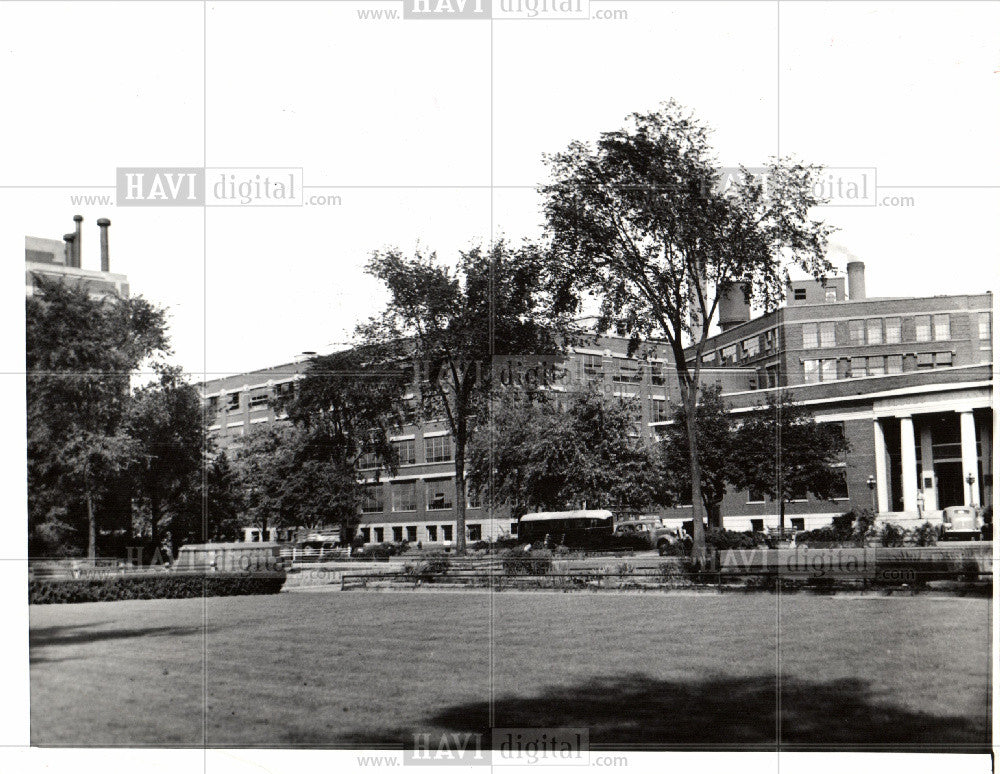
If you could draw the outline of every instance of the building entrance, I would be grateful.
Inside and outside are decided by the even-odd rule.
[[[938,503],[938,508],[943,509],[950,506],[964,505],[964,497],[961,461],[934,461],[934,468],[937,481]]]

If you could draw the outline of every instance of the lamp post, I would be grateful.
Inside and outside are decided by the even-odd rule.
[[[973,486],[976,480],[975,476],[970,472],[965,479],[969,486],[969,505],[973,507],[976,503],[976,498],[974,494]]]
[[[877,507],[875,490],[876,488],[876,478],[870,475],[867,480],[867,484],[870,491],[870,494],[872,506],[872,513],[878,513]]]

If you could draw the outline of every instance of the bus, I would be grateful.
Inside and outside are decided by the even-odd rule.
[[[520,517],[518,524],[518,542],[533,544],[547,542],[556,545],[565,545],[569,547],[583,547],[596,546],[606,542],[614,532],[614,516],[610,510],[577,510],[573,511],[528,513]]]

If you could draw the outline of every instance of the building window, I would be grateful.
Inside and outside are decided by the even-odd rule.
[[[794,300],[798,301],[802,301],[806,300],[807,294],[806,289],[802,288],[797,288],[793,290],[793,296]]]
[[[849,320],[849,332],[850,344],[856,346],[861,346],[865,344],[864,320]]]
[[[760,351],[760,342],[759,337],[753,337],[743,341],[742,344],[743,354],[745,358],[752,358],[758,355]]]
[[[935,354],[935,366],[941,367],[944,366],[951,366],[953,363],[953,359],[952,352],[939,352]]]
[[[664,399],[653,399],[651,405],[651,421],[658,422],[668,421],[670,418],[669,403]]]
[[[374,452],[366,452],[359,457],[358,464],[358,468],[362,470],[369,470],[378,468],[379,464],[378,454]]]
[[[867,332],[867,344],[872,345],[881,344],[883,339],[882,332],[882,319],[869,319],[866,324]]]
[[[902,319],[898,317],[893,317],[885,319],[885,343],[890,344],[900,343],[902,339]]]
[[[825,301],[828,303],[837,302],[837,292],[835,288],[827,288],[825,291]]]
[[[480,524],[467,524],[468,538],[471,541],[478,541],[482,540],[482,530]]]
[[[821,361],[821,380],[825,382],[828,381],[833,381],[837,379],[837,359],[825,359]]]
[[[804,360],[803,363],[804,381],[807,383],[819,382],[819,360]]]
[[[950,327],[950,315],[946,314],[938,314],[933,316],[933,324],[934,340],[939,341],[950,340],[951,336]]]
[[[903,372],[903,360],[902,355],[889,355],[887,358],[887,372],[890,374],[899,374]]]
[[[867,376],[867,358],[863,357],[851,357],[850,372],[850,376],[855,378]]]
[[[416,511],[416,505],[415,482],[403,482],[392,484],[392,510],[395,512]]]
[[[599,355],[584,355],[583,360],[584,375],[594,377],[603,375],[603,356]]]
[[[797,531],[804,531],[805,529],[804,518],[800,517],[795,517],[790,519],[791,529]]]
[[[362,513],[381,513],[384,509],[383,492],[383,488],[380,484],[364,485],[362,492],[362,496],[361,509]]]
[[[934,353],[917,353],[917,368],[920,369],[933,368],[934,364]]]
[[[631,360],[618,360],[617,370],[613,376],[613,381],[628,383],[636,383],[641,382],[642,376],[638,363]]]
[[[443,541],[451,541],[453,536],[453,529],[452,525],[442,525]]]
[[[227,410],[232,411],[238,410],[240,407],[240,392],[234,392],[227,395],[227,404],[226,406]]]
[[[451,486],[448,480],[426,481],[427,501],[427,510],[444,510],[452,508],[452,497],[450,493]]]
[[[207,406],[209,411],[214,413],[218,411],[219,405],[219,396],[212,396],[208,398]]]
[[[915,325],[916,341],[919,342],[931,341],[931,320],[930,316],[924,315],[915,317]]]
[[[764,519],[756,518],[751,520],[751,531],[756,532],[764,532]]]
[[[448,461],[452,459],[450,437],[446,435],[424,438],[425,450],[425,462],[429,463],[434,462]]]
[[[359,530],[362,537],[364,543],[371,543],[371,532],[370,528],[363,528]]]
[[[401,542],[403,539],[403,528],[400,526],[394,526],[392,528],[393,542]]]
[[[437,533],[437,525],[429,525],[426,527],[427,531],[428,541],[432,542],[436,542],[438,540]]]
[[[374,535],[374,542],[379,543],[384,542],[384,528],[380,527],[376,527],[373,529]]]
[[[416,463],[415,442],[412,438],[407,440],[394,441],[393,443],[398,459],[400,465],[411,465]]]
[[[650,363],[651,384],[660,386],[665,383],[662,364],[657,362]]]
[[[748,493],[748,504],[764,503],[766,499],[766,494],[762,489],[751,488]]]
[[[879,356],[869,357],[867,365],[868,369],[868,374],[871,376],[880,376],[885,374],[885,362],[883,357]]]
[[[267,390],[259,390],[250,394],[249,399],[249,407],[252,409],[266,407],[269,400],[269,395]]]
[[[803,347],[808,349],[811,348],[816,348],[819,346],[818,327],[816,323],[807,323],[802,326]]]
[[[737,358],[736,346],[735,344],[730,346],[725,347],[721,350],[720,355],[722,361],[722,365],[731,365],[735,363]]]
[[[836,327],[834,322],[825,322],[820,325],[820,346],[825,348],[836,347]]]
[[[981,312],[978,316],[978,335],[979,339],[990,340],[992,335],[991,330],[991,314],[988,312]]]
[[[417,542],[417,526],[413,525],[409,525],[405,527],[406,531],[406,540],[409,542]]]

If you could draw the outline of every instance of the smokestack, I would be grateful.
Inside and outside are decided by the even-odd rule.
[[[719,311],[718,323],[721,330],[726,331],[750,320],[750,307],[747,299],[745,283],[729,282],[723,285],[720,290]]]
[[[74,244],[74,265],[77,269],[82,267],[81,259],[82,257],[82,228],[81,224],[83,220],[83,216],[79,215],[75,215],[73,218],[76,224],[76,228]]]
[[[73,266],[74,257],[73,250],[73,243],[75,239],[75,233],[68,233],[63,236],[65,243],[65,260],[64,262],[66,266]]]
[[[96,221],[100,229],[100,244],[101,266],[101,272],[110,272],[108,227],[110,226],[110,220],[106,218],[100,218]]]
[[[846,266],[848,278],[848,294],[850,300],[863,300],[866,298],[865,277],[865,264],[861,261],[849,261]]]

